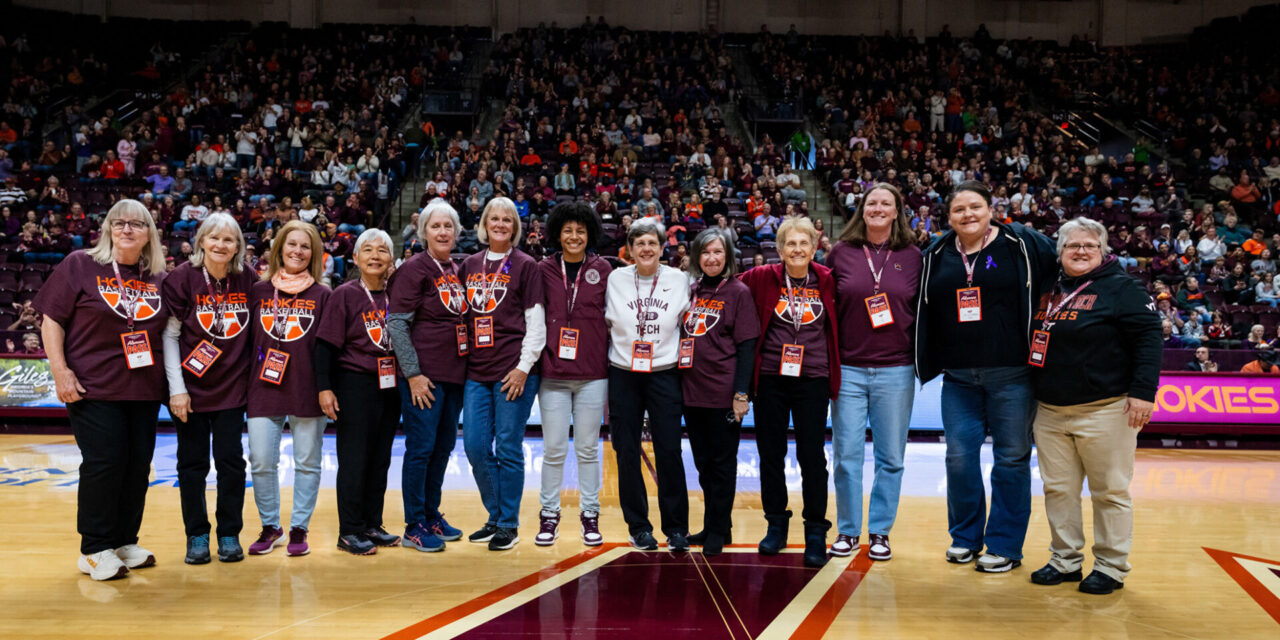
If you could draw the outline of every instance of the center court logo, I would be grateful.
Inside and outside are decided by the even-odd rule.
[[[284,342],[292,342],[304,337],[315,323],[316,317],[314,299],[279,300],[279,309],[275,308],[275,300],[261,300],[259,313],[260,323],[264,331],[270,336]],[[278,327],[277,320],[281,323]]]
[[[243,293],[234,292],[221,296],[221,301],[215,301],[214,297],[207,294],[196,295],[196,319],[198,323],[207,334],[216,339],[229,339],[239,335],[248,324],[249,314],[247,295]],[[217,302],[221,302],[221,318],[218,318],[219,308]]]
[[[140,296],[136,303],[135,319],[141,321],[152,318],[160,311],[162,304],[159,289],[155,285],[136,279],[131,279],[125,281],[125,286],[131,299],[135,296]],[[120,289],[115,278],[111,276],[105,277],[99,276],[96,281],[99,294],[105,303],[118,315],[123,318],[128,318],[125,307],[120,295]]]
[[[824,309],[818,289],[804,287],[791,289],[791,294],[796,300],[795,306],[801,315],[801,324],[809,324],[821,318]],[[779,299],[775,306],[775,313],[777,317],[787,322],[792,322],[792,313],[793,307],[786,288],[781,288]]]

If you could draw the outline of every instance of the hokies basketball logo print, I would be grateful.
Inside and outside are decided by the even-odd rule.
[[[274,300],[263,300],[260,306],[259,317],[262,328],[270,336],[283,342],[292,342],[304,337],[316,322],[316,304],[314,300],[300,299],[293,300],[281,299],[277,309]]]
[[[704,336],[717,324],[724,309],[724,301],[697,298],[691,311],[686,314],[685,327],[690,337]]]
[[[235,292],[221,296],[221,301],[215,301],[214,297],[207,294],[196,295],[196,320],[208,335],[216,339],[230,339],[240,334],[248,324],[249,312],[247,294]]]
[[[131,300],[134,295],[141,296],[135,303],[136,307],[133,318],[138,321],[144,321],[157,316],[162,306],[161,297],[158,286],[135,279],[130,279],[124,282]],[[121,298],[120,289],[114,276],[98,276],[96,280],[98,290],[101,297],[106,304],[122,318],[128,318],[124,302]]]
[[[385,312],[382,310],[372,310],[361,313],[361,318],[366,330],[367,335],[375,345],[384,348],[389,346],[382,341],[387,337],[384,329],[385,317]]]
[[[439,298],[444,307],[453,313],[460,315],[467,310],[467,303],[466,298],[462,292],[462,287],[456,276],[451,273],[437,277],[433,282]]]
[[[496,274],[468,274],[466,287],[467,301],[473,309],[480,313],[492,313],[502,302],[505,297],[510,279],[510,275],[504,272]]]
[[[792,288],[792,294],[795,298],[795,307],[799,309],[802,325],[809,324],[821,318],[823,311],[823,305],[820,298],[820,292],[817,288],[802,287]],[[775,314],[781,319],[789,323],[793,321],[792,311],[793,307],[786,288],[782,288],[780,292],[780,297],[775,306]]]

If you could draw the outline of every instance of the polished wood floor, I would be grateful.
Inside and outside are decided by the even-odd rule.
[[[537,519],[537,489],[526,483],[520,546],[497,554],[477,545],[452,542],[444,553],[428,554],[400,548],[383,549],[373,557],[351,557],[334,548],[337,526],[333,489],[323,489],[312,526],[312,554],[298,558],[285,557],[283,550],[236,564],[183,565],[183,534],[177,489],[165,481],[151,488],[141,542],[157,554],[159,565],[108,583],[95,583],[76,571],[75,492],[71,485],[78,459],[70,436],[0,436],[0,553],[4,569],[0,589],[0,638],[373,639],[391,636],[489,594],[498,599],[514,582],[554,575],[557,565],[586,551],[576,536],[576,494],[567,493],[565,533],[553,547],[532,545]],[[894,560],[871,565],[833,616],[827,638],[1280,638],[1280,618],[1223,569],[1202,547],[1280,562],[1280,452],[1142,451],[1135,476],[1136,528],[1131,574],[1125,590],[1103,597],[1080,594],[1072,586],[1042,587],[1029,584],[1028,575],[1047,560],[1048,534],[1040,498],[1036,498],[1023,567],[1005,575],[985,575],[942,561],[947,542],[945,501],[938,486],[916,482],[904,495],[893,535]],[[735,511],[735,542],[754,544],[764,532],[758,492],[740,491]],[[451,522],[469,532],[483,522],[481,503],[473,491],[452,489],[445,492],[444,508]],[[625,542],[612,467],[606,463],[601,527],[608,541]],[[251,494],[246,498],[244,543],[247,547],[259,525]],[[832,605],[830,599],[798,597],[789,614]],[[525,633],[553,637],[569,636],[544,612],[542,627]],[[387,493],[387,524],[400,522],[400,493]],[[914,467],[909,456],[906,475],[929,479],[942,473]],[[703,506],[696,491],[691,502],[691,520],[698,523]],[[672,619],[668,638],[681,637],[678,620]],[[792,527],[791,543],[803,543],[799,526]],[[287,515],[290,489],[282,497]]]

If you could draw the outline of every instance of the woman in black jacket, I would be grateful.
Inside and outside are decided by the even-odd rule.
[[[1046,586],[1082,580],[1084,536],[1081,515],[1081,484],[1087,476],[1093,508],[1095,565],[1092,573],[1080,583],[1079,591],[1102,595],[1121,588],[1130,568],[1127,559],[1132,539],[1133,519],[1129,487],[1133,473],[1137,433],[1152,418],[1162,355],[1161,322],[1145,289],[1108,254],[1106,229],[1088,218],[1076,218],[1059,229],[1058,248],[1063,268],[1057,284],[1041,298],[1029,361],[1036,370],[1035,384],[1038,407],[1034,430],[1052,540],[1050,562],[1032,575],[1032,582]]]

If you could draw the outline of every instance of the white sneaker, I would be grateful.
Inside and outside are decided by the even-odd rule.
[[[836,539],[830,547],[830,552],[833,556],[840,557],[847,557],[856,551],[859,547],[859,536],[850,536],[843,534],[838,534]]]
[[[1020,561],[987,552],[982,555],[978,560],[975,567],[976,571],[987,573],[1001,573],[1010,571],[1021,565]]]
[[[129,569],[133,569],[149,567],[157,564],[153,553],[135,544],[129,544],[114,550],[115,554]]]
[[[951,563],[956,564],[964,564],[974,561],[975,551],[966,548],[953,546],[948,548],[946,555],[946,560]]]
[[[77,564],[80,571],[90,576],[93,580],[102,581],[125,577],[129,571],[127,567],[116,555],[113,550],[105,550],[92,554],[80,556]]]

